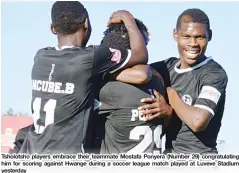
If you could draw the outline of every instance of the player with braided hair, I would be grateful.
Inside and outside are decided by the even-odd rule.
[[[130,48],[129,39],[129,37],[125,25],[121,24],[112,24],[103,32],[104,36],[104,37],[101,43],[102,44],[109,46],[109,43],[105,43],[107,40],[107,42],[111,42],[111,39],[114,38],[114,46],[117,45],[123,45],[123,47],[127,47]],[[148,29],[142,21],[136,18],[135,17],[135,22],[141,32],[142,35],[144,39],[146,45],[148,44],[149,40],[149,34]],[[126,39],[122,39],[118,40],[117,37],[122,37]],[[115,35],[111,37],[111,34],[113,34],[116,33]],[[122,34],[117,34],[117,33],[121,33]]]
[[[165,90],[162,83],[158,78],[154,77],[148,82],[146,84],[138,85],[129,84],[113,80],[112,76],[106,75],[98,96],[101,103],[98,111],[99,114],[97,123],[104,122],[102,119],[106,118],[105,125],[105,132],[101,147],[101,153],[140,153],[147,152],[151,153],[156,152],[160,153],[161,149],[161,139],[163,119],[156,119],[150,122],[145,122],[144,118],[140,117],[140,113],[137,109],[141,104],[139,100],[144,97],[147,96],[153,97],[153,91],[154,89],[163,95],[165,95]],[[122,23],[120,24],[111,24],[104,33],[104,36],[101,42],[101,45],[108,46],[118,49],[119,48],[125,48],[130,49],[129,38],[125,25]],[[148,31],[146,26],[139,20],[135,19],[136,23],[144,38],[147,45],[148,43]],[[142,67],[139,64],[138,69]],[[145,65],[143,68],[148,68]]]

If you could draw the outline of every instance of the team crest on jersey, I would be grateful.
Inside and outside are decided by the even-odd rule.
[[[111,61],[113,61],[119,63],[121,58],[121,54],[120,50],[114,49],[113,48],[109,48],[109,49],[113,54],[112,59],[111,57]]]
[[[190,95],[187,94],[183,96],[182,99],[186,104],[191,105],[192,103],[192,99]]]

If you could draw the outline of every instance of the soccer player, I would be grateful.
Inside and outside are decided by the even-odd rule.
[[[205,55],[208,42],[212,39],[212,33],[208,16],[201,9],[186,9],[178,18],[176,28],[173,33],[174,38],[178,46],[179,58],[172,57],[164,61],[158,62],[151,64],[152,67],[162,74],[166,85],[169,84],[172,88],[167,89],[170,104],[174,110],[177,116],[172,116],[172,121],[167,136],[167,141],[168,147],[171,145],[173,153],[217,153],[216,143],[218,134],[221,126],[221,121],[223,116],[226,94],[226,90],[228,79],[225,70],[215,61],[212,58]],[[138,108],[142,110],[148,109],[141,114],[145,115],[152,114],[151,120],[156,117],[161,117],[161,113],[156,110],[158,109],[163,110],[170,106],[158,101],[158,99],[150,98],[146,98],[141,101],[149,104]]]
[[[89,17],[87,11],[81,3],[76,1],[58,1],[53,4],[51,13],[52,21],[51,29],[53,33],[57,35],[58,41],[58,45],[54,47],[49,47],[41,49],[36,53],[32,70],[32,107],[34,123],[29,132],[21,148],[20,153],[79,153],[84,152],[84,145],[86,133],[90,116],[93,109],[94,98],[92,90],[93,86],[97,85],[94,78],[101,77],[106,73],[113,73],[120,69],[126,68],[141,63],[147,63],[147,50],[142,36],[135,23],[134,17],[129,12],[121,10],[113,13],[109,20],[109,24],[114,23],[124,22],[128,31],[129,35],[131,50],[123,49],[116,49],[100,46],[93,46],[85,47],[90,36],[91,28]]]
[[[144,117],[141,117],[137,108],[141,105],[140,99],[146,97],[153,97],[153,91],[154,89],[163,95],[165,95],[165,90],[161,80],[155,77],[144,85],[134,85],[112,80],[110,76],[105,76],[105,82],[106,82],[100,90],[99,97],[101,104],[99,108],[99,116],[106,116],[105,129],[105,135],[102,144],[100,153],[104,154],[119,153],[141,153],[145,152],[154,153],[161,153],[161,139],[163,120],[159,118],[151,121],[145,121]],[[108,46],[116,49],[123,48],[130,49],[129,36],[124,24],[111,24],[108,29],[104,33],[104,37],[100,45]],[[140,21],[136,19],[136,22],[147,44],[149,40],[148,37],[148,32],[146,26]]]

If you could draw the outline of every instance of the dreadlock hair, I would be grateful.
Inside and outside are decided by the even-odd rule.
[[[88,15],[87,11],[81,3],[77,1],[58,1],[53,4],[51,12],[52,24],[55,28],[56,32],[60,34],[67,35],[75,33],[79,28],[83,27],[84,24]]]
[[[204,24],[207,30],[210,30],[210,22],[208,16],[207,17],[206,13],[199,9],[195,8],[191,8],[186,10],[179,16],[177,20],[176,28],[178,31],[180,27],[182,22],[188,23],[189,22],[193,22],[197,23]]]
[[[106,30],[103,34],[104,36],[101,42],[101,45],[114,48],[117,49],[123,48],[130,49],[130,45],[128,33],[126,28],[123,22],[119,24],[110,24]],[[141,32],[141,33],[145,31],[146,32],[148,32],[148,29],[141,20],[137,19],[135,19],[136,24]],[[147,45],[147,40],[145,40],[145,41]]]

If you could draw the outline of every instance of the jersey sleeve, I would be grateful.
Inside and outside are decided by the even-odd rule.
[[[170,82],[170,75],[169,73],[172,68],[173,68],[177,61],[177,58],[173,57],[169,58],[165,60],[156,62],[150,64],[151,67],[153,68],[158,72],[159,72],[162,77],[163,78],[165,87],[169,87],[171,85]]]
[[[225,100],[226,90],[228,79],[226,73],[219,68],[218,70],[211,70],[205,73],[201,79],[201,87],[200,85],[201,90],[199,95],[195,102],[194,106],[197,107],[204,109],[205,109],[211,113],[214,116],[218,108],[219,102]]]
[[[21,147],[28,133],[30,128],[33,124],[30,125],[25,127],[18,130],[18,132],[15,138],[14,144],[14,148],[9,150],[10,155],[11,154],[15,153],[19,153]]]
[[[106,72],[113,73],[119,70],[125,66],[129,61],[131,57],[131,50],[127,49],[115,49],[107,47],[101,46],[96,46],[94,50],[93,70],[93,74],[101,74]]]
[[[162,77],[164,82],[165,87],[169,87],[170,85],[169,74],[166,63],[163,61],[158,61],[160,62],[156,62],[149,65],[156,70]]]

